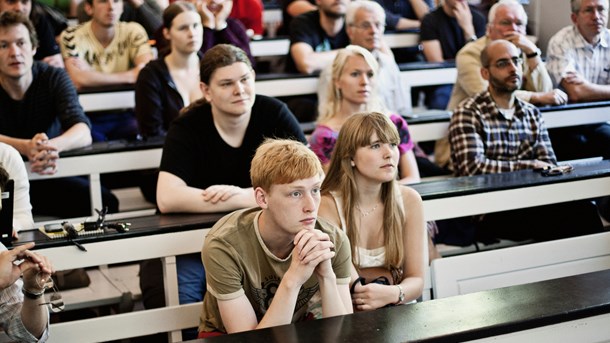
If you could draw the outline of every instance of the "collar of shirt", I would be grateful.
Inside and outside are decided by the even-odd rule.
[[[610,43],[610,31],[605,28],[600,34],[600,41],[596,44],[590,44],[580,33],[575,25],[573,25],[572,28],[577,38],[574,43],[574,48],[595,48],[599,45],[603,48],[608,48]]]

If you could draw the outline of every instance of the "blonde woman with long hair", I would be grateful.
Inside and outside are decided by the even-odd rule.
[[[342,125],[322,188],[322,198],[319,215],[346,231],[350,242],[354,269],[352,273],[352,302],[356,310],[371,310],[390,305],[410,302],[421,296],[424,283],[424,268],[426,261],[425,239],[426,231],[421,197],[414,189],[399,185],[396,179],[399,163],[399,134],[393,122],[383,114],[374,112],[353,114]]]
[[[377,62],[369,51],[359,46],[351,45],[338,52],[332,66],[332,81],[329,83],[326,102],[319,104],[319,117],[317,125],[310,139],[310,144],[312,149],[320,159],[326,171],[340,129],[347,119],[355,113],[367,111],[387,112],[377,92],[378,85],[376,79],[379,67]],[[396,114],[389,114],[388,116],[397,128],[400,137],[398,147],[400,152],[399,165],[399,177],[401,182],[408,183],[420,182],[420,177],[413,149],[414,145],[408,130],[407,124],[401,116]]]

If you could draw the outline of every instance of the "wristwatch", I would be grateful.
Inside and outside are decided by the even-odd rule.
[[[467,42],[473,42],[477,40],[479,38],[475,35],[470,35],[472,36],[468,37]]]
[[[541,55],[541,53],[540,49],[536,49],[535,51],[529,54],[526,54],[526,56],[529,60],[529,58],[534,58]]]
[[[46,289],[43,288],[40,292],[37,292],[35,293],[26,289],[25,287],[22,287],[22,291],[25,297],[29,299],[35,300],[38,299],[44,295]]]
[[[405,297],[403,289],[401,285],[398,284],[396,285],[399,289],[399,293],[398,300],[395,304],[397,305],[402,303],[404,301]]]

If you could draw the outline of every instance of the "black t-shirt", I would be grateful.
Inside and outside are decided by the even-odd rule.
[[[46,16],[43,14],[39,14],[35,15],[32,13],[31,17],[38,39],[38,45],[36,53],[34,57],[35,60],[41,60],[49,56],[55,55],[60,53],[60,48],[56,41],[53,27]]]
[[[256,99],[252,108],[251,117],[241,146],[237,148],[231,147],[221,138],[214,124],[210,104],[205,104],[195,107],[174,120],[166,137],[160,169],[176,176],[192,187],[204,189],[212,185],[226,184],[242,187],[252,187],[249,173],[251,161],[257,148],[265,138],[289,138],[298,140],[306,144],[306,139],[297,121],[285,104],[276,99],[256,94]]]
[[[444,11],[442,7],[440,7],[425,16],[422,21],[420,33],[420,37],[421,41],[436,40],[440,42],[444,60],[454,60],[458,52],[467,42],[468,37],[464,37],[463,31],[458,24],[456,19],[448,16]],[[485,35],[486,23],[485,17],[474,7],[470,6],[473,24],[477,37],[481,37]]]
[[[345,26],[333,37],[328,36],[320,24],[320,14],[317,10],[302,14],[293,19],[290,28],[290,45],[301,42],[305,43],[311,46],[315,52],[319,52],[328,51],[343,48],[349,45],[349,38],[346,33]],[[286,67],[286,72],[299,72],[289,51]]]
[[[55,68],[41,62],[34,62],[32,68],[33,80],[23,99],[18,101],[14,100],[0,86],[0,134],[18,138],[31,139],[36,133],[45,132],[49,138],[57,137],[75,124],[82,122],[90,126],[90,122],[85,115],[79,102],[77,93],[69,77],[64,69]]]

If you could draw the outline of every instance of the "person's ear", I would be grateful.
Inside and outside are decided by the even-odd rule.
[[[162,33],[163,33],[163,37],[167,40],[169,41],[170,39],[169,30],[167,28],[163,28]]]
[[[93,16],[93,11],[92,4],[88,4],[90,3],[86,1],[85,0],[84,9],[88,16]]]
[[[481,70],[481,75],[484,80],[489,81],[490,77],[489,69],[485,67],[482,67]]]
[[[210,87],[206,84],[204,82],[200,82],[200,89],[202,93],[205,100],[209,103],[211,102]]]
[[[268,198],[267,193],[260,187],[254,188],[254,192],[255,200],[258,206],[263,209],[267,209],[268,207]]]

